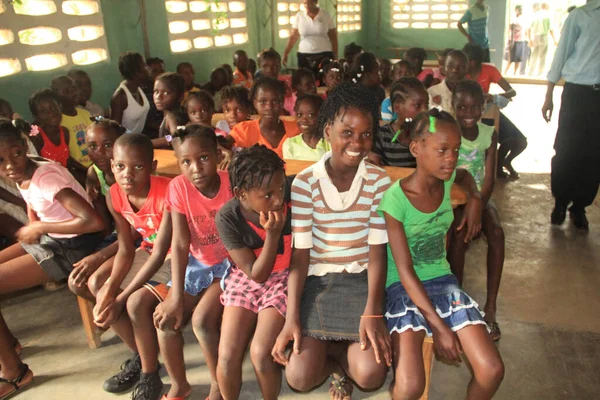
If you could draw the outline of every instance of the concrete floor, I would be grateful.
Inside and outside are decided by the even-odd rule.
[[[598,202],[587,211],[592,228],[588,234],[577,232],[568,222],[562,227],[550,227],[549,214],[553,205],[549,189],[549,166],[556,123],[548,125],[541,120],[540,110],[545,88],[540,86],[515,86],[520,96],[506,110],[508,115],[529,137],[529,148],[515,163],[516,168],[524,173],[519,181],[498,184],[495,196],[502,217],[507,239],[507,253],[499,304],[498,317],[503,333],[499,346],[506,365],[506,378],[497,395],[496,399],[594,399],[600,396],[600,319],[597,314],[600,309],[600,270],[597,261],[600,257],[600,211]],[[36,374],[34,385],[18,396],[19,400],[40,399],[99,399],[126,398],[129,394],[116,396],[102,392],[102,381],[116,371],[128,355],[124,345],[108,331],[105,335],[103,348],[88,350],[74,297],[66,290],[50,294],[37,288],[2,301],[1,306],[9,326],[25,347],[22,356]],[[434,362],[430,399],[463,399],[470,373],[465,366],[454,367]],[[468,252],[465,285],[466,290],[483,304],[485,297],[485,240],[478,240]],[[186,332],[186,354],[189,380],[194,386],[192,399],[204,399],[208,390],[208,372],[190,328]],[[246,361],[241,399],[253,400],[261,398],[250,362]],[[328,399],[325,386],[314,392],[303,396],[292,393],[284,383],[281,399]],[[367,394],[356,392],[355,399],[388,399],[385,388],[375,393]]]

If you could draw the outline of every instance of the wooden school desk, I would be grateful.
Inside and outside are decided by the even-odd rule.
[[[154,153],[155,158],[158,162],[157,171],[159,175],[170,177],[174,177],[180,174],[180,170],[173,150],[156,149]],[[294,175],[299,173],[313,163],[309,161],[286,160],[286,173],[289,175]],[[393,182],[410,175],[414,170],[410,168],[392,167],[384,167]],[[459,187],[453,184],[451,195],[453,206],[466,204],[467,200],[467,194]]]

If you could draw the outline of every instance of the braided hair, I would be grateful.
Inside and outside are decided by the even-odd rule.
[[[212,149],[216,152],[218,145],[217,136],[213,128],[198,124],[193,124],[183,127],[178,127],[173,136],[180,138],[180,143],[182,144],[188,139],[192,138],[196,138],[200,140],[202,144]]]
[[[449,112],[441,111],[437,108],[433,108],[417,115],[412,121],[408,123],[410,131],[410,138],[412,142],[423,138],[427,134],[432,134],[431,124],[432,119],[453,124],[459,127],[453,116]]]
[[[303,79],[305,78],[312,79],[314,82],[315,78],[314,74],[310,69],[304,68],[300,68],[293,74],[292,79],[292,88],[296,89],[296,86],[300,85]]]
[[[15,120],[14,122],[9,119],[5,118],[0,118],[0,142],[11,142],[16,141],[22,144],[25,144],[25,141],[21,133],[30,133],[31,126],[25,121],[21,119]]]
[[[273,151],[262,145],[255,145],[251,147],[243,149],[236,154],[230,164],[228,170],[232,189],[248,191],[252,189],[260,187],[265,181],[270,182],[273,176],[279,172],[285,172],[284,166],[285,162]]]
[[[363,79],[366,74],[373,72],[378,72],[379,65],[377,59],[373,53],[366,52],[358,54],[354,61],[350,67],[349,74],[351,80],[355,83],[360,83]]]
[[[427,92],[426,91],[425,87],[421,81],[415,77],[402,77],[393,84],[390,91],[390,98],[392,105],[397,102],[403,103],[410,98],[410,94],[414,93],[420,90]]]
[[[454,88],[452,94],[452,103],[455,104],[457,97],[458,93],[465,93],[470,95],[477,99],[483,105],[485,102],[485,96],[482,88],[477,81],[469,80],[464,80],[457,83]]]
[[[58,106],[60,104],[56,95],[51,89],[47,88],[35,91],[28,99],[28,104],[30,111],[34,117],[38,115],[38,109],[39,103],[45,100],[50,100],[56,102]]]
[[[127,129],[119,124],[119,123],[113,120],[101,117],[94,117],[90,118],[93,122],[87,130],[92,130],[96,128],[100,128],[106,131],[113,132],[117,138],[123,134],[127,132]]]
[[[333,125],[335,118],[339,115],[343,115],[348,108],[355,108],[366,114],[370,115],[372,119],[372,131],[374,136],[378,130],[380,115],[378,101],[371,91],[361,85],[357,85],[350,82],[344,82],[337,86],[328,93],[328,96],[320,110],[318,121],[318,130],[322,133],[327,125]]]
[[[204,102],[208,103],[210,107],[213,114],[215,110],[215,105],[213,97],[207,91],[203,90],[198,91],[189,93],[184,103],[184,110],[187,112],[188,105],[191,100],[196,100],[199,102]]]
[[[171,72],[167,72],[162,74],[157,77],[157,81],[161,81],[165,83],[168,87],[176,93],[177,98],[181,98],[185,92],[185,82],[184,78],[180,74]]]
[[[249,91],[245,87],[239,86],[226,86],[219,92],[221,97],[221,103],[224,107],[230,101],[234,100],[241,106],[249,111],[250,111],[252,106],[249,97]]]

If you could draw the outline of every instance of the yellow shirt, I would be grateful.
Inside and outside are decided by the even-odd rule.
[[[87,129],[91,124],[91,114],[86,110],[76,106],[77,115],[75,116],[62,115],[61,125],[69,130],[69,150],[70,156],[84,166],[88,167],[92,164],[88,154],[87,145],[85,142],[85,136]]]

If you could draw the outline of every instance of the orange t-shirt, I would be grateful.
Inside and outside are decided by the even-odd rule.
[[[283,158],[283,144],[286,139],[297,136],[300,132],[296,122],[283,120],[281,121],[284,125],[285,133],[276,148],[272,147],[270,143],[262,136],[259,124],[259,120],[251,120],[237,123],[229,134],[235,139],[235,146],[244,148],[253,146],[255,144],[259,144],[264,145],[278,154],[280,158]]]

